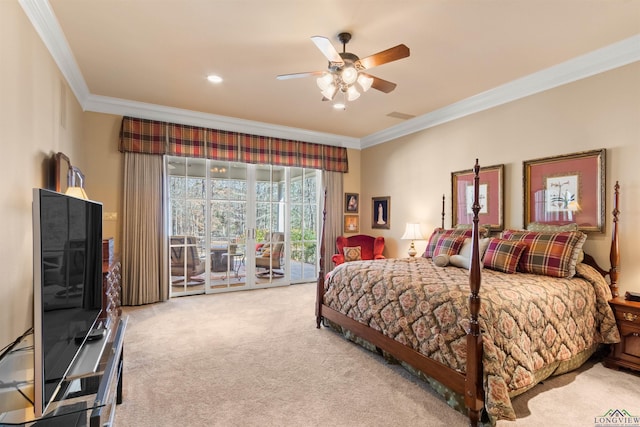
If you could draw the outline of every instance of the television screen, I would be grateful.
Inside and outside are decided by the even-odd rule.
[[[100,313],[102,300],[102,205],[96,202],[80,199],[44,189],[34,189],[33,209],[34,235],[34,297],[35,415],[42,416],[58,389]]]

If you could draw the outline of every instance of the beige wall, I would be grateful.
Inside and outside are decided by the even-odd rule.
[[[82,170],[86,172],[86,159],[82,138],[83,112],[50,55],[19,5],[17,1],[0,1],[0,109],[0,137],[3,156],[2,178],[0,182],[0,224],[4,225],[0,244],[0,269],[2,276],[0,283],[0,350],[32,326],[33,275],[32,218],[32,188],[47,187],[48,161],[55,152],[62,151]],[[91,173],[86,174],[91,181]]]
[[[90,173],[90,179],[87,179],[86,190],[89,198],[103,202],[103,238],[114,237],[115,252],[120,253],[121,234],[122,200],[123,176],[124,157],[118,150],[119,133],[122,116],[118,116],[96,113],[84,113],[84,127],[85,147],[87,155],[87,169]]]
[[[620,248],[621,253],[620,276],[620,290],[640,290],[640,265],[637,261],[640,250],[640,234],[637,226],[640,220],[640,63],[636,63],[538,94],[383,144],[363,150],[361,162],[361,221],[365,232],[386,237],[386,255],[405,257],[410,243],[399,239],[407,222],[420,222],[427,237],[433,228],[440,225],[442,195],[446,194],[446,226],[451,226],[451,172],[472,168],[476,157],[485,166],[505,163],[505,227],[520,229],[523,225],[523,194],[522,161],[595,149],[606,148],[607,221],[605,234],[590,234],[585,247],[601,265],[607,266],[610,242],[613,184],[618,179],[621,185]],[[372,196],[391,196],[391,230],[371,230],[371,207],[369,201]],[[416,249],[423,252],[426,242],[419,242]]]
[[[360,183],[361,160],[361,150],[349,149],[348,148],[347,152],[349,167],[349,172],[344,175],[343,180],[343,184],[344,192],[351,193],[357,193],[360,191],[361,181]]]

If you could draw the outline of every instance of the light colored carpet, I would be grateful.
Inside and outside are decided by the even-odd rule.
[[[177,298],[168,302],[140,307],[126,307],[124,311],[129,318],[125,342],[124,401],[116,410],[116,425],[122,427],[191,426],[463,426],[467,424],[466,417],[450,408],[425,384],[398,366],[387,364],[382,358],[359,347],[326,328],[316,329],[314,311],[315,283],[271,289]],[[628,372],[616,372],[591,361],[578,371],[553,378],[513,401],[519,418],[517,422],[499,422],[497,426],[594,426],[594,416],[602,415],[609,409],[625,409],[632,414],[640,415],[640,377]]]

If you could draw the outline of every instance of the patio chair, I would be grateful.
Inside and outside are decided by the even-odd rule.
[[[256,269],[266,269],[255,274],[258,276],[275,276],[273,275],[282,276],[285,274],[282,270],[283,266],[284,244],[284,233],[280,232],[271,232],[269,239],[265,242],[257,245],[257,248],[255,262]]]
[[[170,236],[171,266],[171,274],[173,283],[180,282],[184,280],[191,282],[204,282],[204,277],[195,277],[203,274],[205,270],[205,263],[199,258],[196,244],[197,242],[195,236]],[[174,281],[173,276],[181,276]],[[185,266],[185,255],[186,257],[186,269]]]

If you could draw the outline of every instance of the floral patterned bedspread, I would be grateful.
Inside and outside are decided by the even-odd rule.
[[[506,274],[486,269],[482,270],[480,325],[483,332],[483,359],[485,398],[485,408],[492,419],[516,419],[509,396],[531,387],[537,382],[536,373],[555,363],[566,361],[597,344],[619,342],[619,335],[613,314],[607,302],[612,296],[605,280],[590,266],[578,264],[576,278],[562,279],[530,274]],[[405,258],[370,261],[358,261],[341,264],[329,273],[325,285],[324,304],[359,322],[365,324],[437,361],[465,373],[466,355],[466,338],[465,327],[469,324],[468,297],[470,293],[468,271],[457,267],[436,267],[429,258]]]

